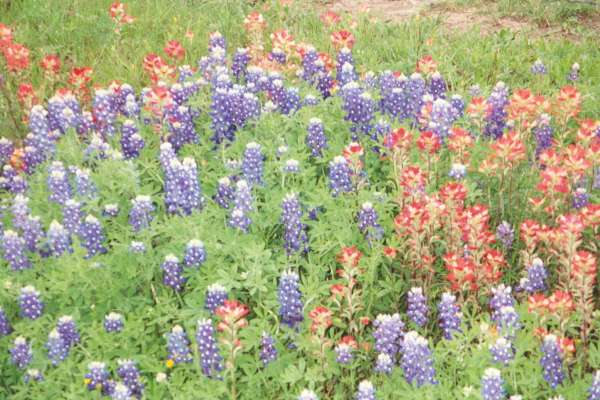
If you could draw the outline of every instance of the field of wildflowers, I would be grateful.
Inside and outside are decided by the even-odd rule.
[[[0,399],[358,399],[600,400],[600,307],[597,266],[600,248],[600,52],[593,42],[533,41],[506,31],[484,37],[474,32],[457,35],[440,30],[434,21],[415,19],[402,25],[384,24],[364,13],[340,14],[298,1],[242,2],[183,1],[121,3],[66,1],[55,10],[36,9],[36,0],[6,6],[8,19],[0,21],[0,332]]]

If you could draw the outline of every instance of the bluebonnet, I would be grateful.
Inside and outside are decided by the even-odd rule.
[[[232,59],[232,63],[231,68],[233,75],[239,80],[246,77],[247,70],[250,59],[250,56],[247,48],[238,48],[234,54]]]
[[[433,101],[428,128],[431,130],[442,140],[446,138],[450,135],[450,130],[456,118],[456,115],[454,109],[450,103],[444,99],[440,98]]]
[[[67,346],[70,347],[80,342],[80,335],[77,328],[75,322],[72,317],[67,315],[59,318],[56,328],[62,338]]]
[[[167,334],[167,339],[168,359],[172,361],[174,364],[185,363],[190,363],[193,359],[190,348],[190,343],[184,330],[181,326],[177,325],[172,328],[171,332]]]
[[[260,358],[262,362],[265,367],[269,364],[277,359],[278,354],[273,337],[265,332],[263,332],[260,344]]]
[[[83,214],[82,210],[81,205],[78,201],[70,199],[65,204],[63,207],[63,224],[69,233],[73,235],[80,233],[83,219]]]
[[[250,187],[247,181],[242,179],[236,183],[236,188],[233,201],[235,208],[240,210],[244,212],[249,212],[254,209],[253,204],[253,200],[251,192]]]
[[[246,180],[249,185],[262,184],[263,182],[263,169],[264,157],[261,150],[261,147],[258,143],[252,142],[247,144],[242,163],[242,171]]]
[[[110,91],[106,89],[97,89],[94,94],[92,105],[92,111],[95,123],[96,130],[104,137],[109,137],[114,135],[115,131],[116,112],[114,104],[114,97]]]
[[[297,400],[319,400],[319,399],[315,392],[311,390],[307,389],[303,389],[299,396],[298,395]]]
[[[292,271],[284,271],[281,276],[278,289],[279,313],[281,323],[287,325],[291,328],[296,329],[303,320],[303,310],[302,295],[299,289],[299,278],[298,274]]]
[[[358,75],[355,70],[353,65],[349,63],[344,63],[341,68],[337,76],[337,79],[340,85],[343,86],[347,84],[358,80]]]
[[[54,256],[58,257],[65,253],[65,252],[70,253],[72,252],[71,242],[72,244],[71,236],[67,230],[60,223],[55,220],[54,219],[51,223],[47,232],[47,242],[51,252]]]
[[[245,212],[240,209],[236,208],[231,212],[228,223],[230,227],[237,229],[244,233],[247,233],[252,221],[246,214]]]
[[[490,108],[486,118],[486,122],[483,133],[486,136],[493,139],[498,139],[503,135],[506,124],[507,113],[506,108],[509,102],[508,95],[508,89],[503,82],[498,82],[495,86],[487,101]]]
[[[234,191],[231,185],[231,180],[227,177],[219,179],[216,193],[213,198],[218,205],[223,208],[228,209],[230,205],[234,198]]]
[[[37,369],[28,369],[25,374],[24,379],[24,381],[27,385],[27,383],[36,382],[40,382],[44,380],[43,374]]]
[[[435,71],[431,76],[428,87],[428,93],[432,96],[434,100],[441,98],[444,99],[446,95],[447,86],[445,81],[439,72]]]
[[[110,395],[112,400],[130,400],[131,398],[131,390],[125,385],[124,384],[119,382],[120,383],[116,383],[112,392]]]
[[[545,150],[552,147],[553,143],[554,130],[550,123],[551,122],[551,118],[548,114],[542,113],[538,119],[536,125],[533,130],[533,134],[535,138],[536,142],[536,151],[535,153],[537,158]]]
[[[586,400],[600,400],[600,370],[597,370],[594,374],[593,376],[592,383],[588,390],[588,399]]]
[[[489,304],[490,308],[492,311],[492,320],[497,322],[499,317],[500,311],[502,307],[509,306],[514,306],[515,300],[512,295],[512,287],[501,284],[491,289],[492,295]]]
[[[438,317],[440,328],[442,329],[444,338],[448,340],[452,339],[454,332],[460,332],[461,318],[460,308],[456,304],[456,297],[450,293],[446,292],[442,294],[441,302],[440,300],[437,307],[438,311]]]
[[[291,174],[296,174],[300,172],[299,161],[294,159],[287,159],[283,167],[283,172]]]
[[[512,344],[509,340],[504,337],[499,337],[489,348],[494,362],[504,365],[508,365],[508,363],[514,359],[515,354],[515,350]]]
[[[378,78],[374,72],[372,71],[368,71],[363,75],[362,80],[363,87],[364,86],[369,90],[373,90],[377,88],[379,81],[378,83]]]
[[[23,229],[27,221],[28,216],[30,215],[31,211],[28,204],[30,199],[18,193],[14,198],[13,202],[11,206],[11,212],[13,216],[12,223],[15,228]]]
[[[80,169],[76,167],[69,167],[70,170],[74,176],[75,188],[76,194],[82,198],[94,199],[97,195],[97,188],[90,175],[92,172],[88,169]]]
[[[24,337],[18,336],[13,343],[13,347],[10,349],[11,361],[17,368],[22,369],[26,368],[30,363],[33,357],[33,353],[30,345]]]
[[[484,372],[481,382],[481,390],[482,396],[484,400],[501,400],[505,398],[505,391],[503,387],[504,382],[501,376],[501,372],[495,368],[487,368]]]
[[[338,363],[346,365],[351,363],[353,359],[353,347],[346,343],[340,343],[334,348],[336,355],[336,360]]]
[[[117,373],[122,380],[125,385],[130,389],[131,395],[139,399],[143,396],[144,386],[141,380],[140,374],[135,362],[131,360],[118,360],[118,365]]]
[[[179,260],[174,254],[170,254],[165,257],[164,261],[161,266],[161,268],[163,271],[163,283],[178,292],[182,290],[185,284],[186,280],[183,275],[183,269],[179,262]]]
[[[461,180],[465,178],[466,174],[466,166],[462,164],[458,163],[453,163],[451,167],[451,169],[448,174],[449,177],[454,179],[457,180]]]
[[[544,378],[548,383],[552,389],[556,389],[556,387],[562,383],[565,378],[565,374],[563,368],[562,352],[559,346],[557,337],[553,335],[545,335],[542,346],[542,357],[540,361],[543,371]]]
[[[219,376],[219,372],[223,370],[223,359],[219,352],[219,351],[215,337],[215,331],[211,321],[207,319],[198,320],[197,324],[196,339],[202,372],[205,376],[214,378]]]
[[[465,108],[466,106],[464,100],[460,95],[456,94],[451,97],[450,102],[451,105],[454,112],[454,120],[456,120],[464,115]]]
[[[82,246],[87,249],[86,259],[94,256],[94,255],[106,253],[106,249],[103,244],[105,240],[104,232],[99,220],[95,217],[91,215],[87,215],[80,227],[79,234]]]
[[[68,356],[69,352],[69,346],[65,342],[58,331],[55,329],[49,333],[48,339],[46,343],[46,347],[48,352],[48,357],[52,364],[52,365],[56,366],[61,362]]]
[[[374,240],[380,240],[383,236],[384,230],[378,222],[378,215],[376,211],[373,207],[372,203],[368,202],[362,203],[362,205],[357,217],[358,221],[358,225],[359,229],[364,236],[366,240],[370,242]]]
[[[56,161],[49,165],[47,182],[49,194],[49,200],[62,205],[72,196],[71,187],[68,178],[67,171],[62,163],[58,161]]]
[[[22,227],[23,231],[23,238],[26,248],[31,252],[36,252],[38,247],[38,243],[42,240],[45,235],[43,231],[39,217],[29,215],[26,220],[24,226]]]
[[[375,103],[370,94],[362,89],[357,82],[350,82],[343,86],[340,91],[343,101],[343,108],[345,112],[345,116],[344,119],[352,123],[351,130],[355,134],[361,132],[365,134],[368,134],[372,128],[372,120],[374,117],[375,108]]]
[[[3,232],[2,245],[3,256],[13,271],[21,271],[32,267],[31,263],[26,254],[26,248],[24,239],[19,236],[16,231],[7,230]]]
[[[131,200],[132,207],[129,213],[129,223],[134,231],[134,232],[138,232],[145,228],[149,227],[150,224],[153,219],[152,213],[155,209],[150,196],[138,195],[135,199]]]
[[[498,226],[496,230],[496,235],[498,239],[502,245],[505,249],[510,249],[514,240],[514,230],[510,224],[506,221],[502,221]]]
[[[519,290],[523,290],[529,293],[534,293],[544,291],[547,289],[546,281],[548,277],[548,272],[546,269],[542,260],[536,257],[532,262],[530,266],[526,268],[527,276],[521,279],[519,286]]]
[[[573,194],[572,205],[573,208],[577,210],[588,206],[590,202],[590,198],[588,193],[586,189],[581,187],[582,188],[577,188]]]
[[[40,293],[32,286],[26,286],[21,289],[19,298],[19,302],[20,314],[22,317],[34,320],[38,318],[42,315],[44,308],[44,304],[40,297]]]
[[[218,306],[223,305],[224,301],[228,299],[227,291],[224,286],[217,283],[215,283],[208,286],[206,291],[205,302],[204,308],[212,313],[214,313]]]
[[[165,202],[168,212],[172,214],[178,214],[189,215],[195,210],[201,210],[203,206],[202,192],[198,178],[198,174],[196,162],[193,158],[184,158],[181,162],[176,158],[172,146],[168,143],[162,143],[159,158],[165,174],[164,188],[165,196]]]
[[[107,394],[107,388],[109,383],[110,375],[107,369],[105,364],[101,362],[92,362],[88,364],[88,372],[85,376],[85,381],[88,391],[101,390],[105,394]]]
[[[390,375],[394,366],[394,362],[392,358],[387,354],[385,353],[379,353],[376,362],[375,368],[375,372],[387,374]]]
[[[293,194],[286,195],[281,204],[282,211],[281,220],[284,227],[284,247],[288,255],[288,256],[299,252],[304,252],[305,254],[308,250],[308,237],[306,231],[306,226],[301,220],[303,213],[297,195]]]
[[[307,129],[306,144],[310,149],[312,157],[319,157],[319,158],[323,156],[323,150],[328,147],[327,138],[324,133],[324,129],[323,124],[321,120],[317,118],[311,118]]]
[[[428,313],[427,300],[425,296],[423,295],[423,291],[421,287],[412,287],[408,293],[408,305],[407,314],[409,317],[417,326],[422,327],[426,325],[428,320]]]
[[[123,122],[121,129],[121,138],[120,140],[121,150],[125,159],[133,159],[138,157],[141,151],[145,145],[145,141],[139,133],[137,126],[134,121],[128,119]]]
[[[396,355],[400,350],[400,348],[404,335],[404,325],[398,313],[392,315],[388,314],[379,314],[373,324],[375,328],[373,335],[375,339],[375,350],[380,353],[388,354],[393,359],[395,359]]]
[[[124,326],[123,315],[116,313],[112,312],[104,317],[104,323],[103,321],[104,328],[107,333],[121,332]]]
[[[518,314],[512,306],[504,306],[499,309],[496,321],[498,325],[498,329],[502,335],[513,340],[517,332],[521,327],[520,319]]]
[[[545,75],[549,72],[543,62],[539,59],[537,59],[532,65],[530,69],[531,73],[535,75]]]
[[[358,390],[354,397],[354,400],[376,400],[375,394],[376,392],[374,387],[372,383],[368,380],[364,380],[359,383]]]
[[[334,197],[337,197],[339,194],[346,193],[353,191],[352,172],[346,159],[341,156],[336,156],[329,164],[329,186]]]
[[[146,247],[144,243],[139,241],[132,241],[129,247],[129,251],[134,254],[140,254],[145,253],[146,249]]]
[[[186,267],[198,267],[202,265],[206,259],[206,253],[203,242],[196,239],[192,239],[186,244],[186,248],[183,262]]]
[[[4,137],[3,137],[1,138],[0,139],[0,164],[5,164],[10,158],[13,153],[14,149],[14,146],[12,142],[8,139]]]
[[[175,107],[167,112],[167,117],[169,134],[167,138],[168,142],[171,143],[175,151],[178,151],[184,144],[195,144],[199,142],[195,127],[193,113],[190,107],[181,105],[177,107]]]
[[[318,104],[319,104],[319,102],[318,98],[311,94],[307,94],[304,99],[303,104],[303,106],[314,106]]]
[[[102,215],[106,217],[117,217],[119,213],[119,207],[117,204],[111,203],[112,204],[107,204],[105,205],[103,210]]]
[[[419,387],[425,384],[436,384],[435,374],[436,374],[433,364],[432,354],[427,340],[414,331],[411,331],[406,334],[402,343],[402,353],[401,366],[403,370],[405,379],[411,384]]]
[[[353,66],[355,65],[351,49],[347,48],[348,47],[345,47],[341,48],[337,55],[336,62],[336,72],[338,76],[342,73],[343,67],[346,64]]]
[[[567,80],[573,82],[577,81],[579,78],[579,73],[580,67],[578,63],[574,63],[571,68],[570,71],[567,76]]]
[[[13,329],[7,316],[4,310],[0,307],[0,337],[6,336],[12,333]]]

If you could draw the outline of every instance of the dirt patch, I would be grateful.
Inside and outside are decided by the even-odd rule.
[[[479,7],[467,7],[449,6],[445,0],[334,0],[327,8],[337,12],[347,12],[354,14],[367,12],[374,17],[385,22],[399,22],[407,20],[416,16],[437,18],[441,24],[450,30],[463,32],[475,28],[486,34],[494,33],[504,29],[538,38],[543,37],[564,38],[574,41],[578,41],[578,35],[559,26],[541,26],[525,18],[507,17],[499,16],[495,11]],[[600,33],[600,15],[596,14],[592,17],[582,18],[581,22],[583,26],[596,31]]]

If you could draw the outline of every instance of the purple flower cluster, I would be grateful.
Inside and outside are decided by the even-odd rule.
[[[539,157],[543,151],[552,147],[553,143],[554,130],[550,123],[552,118],[547,114],[541,114],[537,121],[536,125],[533,130],[533,134],[535,138],[536,142],[536,157]]]
[[[351,82],[343,86],[340,91],[343,101],[343,108],[346,113],[344,119],[352,123],[351,131],[355,134],[361,132],[368,135],[372,128],[372,121],[376,107],[375,103],[370,94],[362,89],[357,82]]]
[[[581,187],[582,188],[577,188],[573,194],[572,205],[573,208],[577,210],[588,206],[590,202],[590,197],[586,189]]]
[[[546,381],[550,385],[552,389],[554,389],[563,382],[565,376],[563,366],[562,352],[559,346],[557,337],[550,334],[544,337],[541,350],[543,354],[540,361],[543,371],[543,376]]]
[[[18,336],[13,343],[13,347],[10,349],[11,361],[17,368],[22,369],[26,368],[30,363],[33,357],[33,353],[30,345],[24,337]]]
[[[167,125],[169,132],[167,139],[171,144],[176,152],[184,145],[198,143],[199,140],[195,128],[194,119],[194,115],[190,107],[181,105],[173,108],[167,112]],[[178,83],[173,86],[179,85]]]
[[[63,225],[68,232],[72,235],[79,235],[81,231],[81,227],[83,219],[83,212],[81,207],[81,203],[75,200],[69,199],[63,207]]]
[[[281,206],[282,210],[281,221],[284,227],[284,247],[288,256],[290,256],[299,252],[305,253],[308,252],[308,237],[306,231],[306,225],[301,220],[303,213],[297,195],[293,194],[288,194],[284,199]]]
[[[186,267],[193,267],[197,268],[201,266],[205,262],[206,258],[206,253],[203,242],[196,239],[192,239],[186,244],[186,248],[183,262]]]
[[[329,164],[329,185],[333,196],[336,197],[343,193],[348,193],[353,191],[352,172],[346,159],[342,156],[336,156]]]
[[[170,143],[164,143],[161,145],[159,157],[165,176],[164,186],[165,198],[165,202],[168,212],[172,214],[177,214],[190,215],[193,211],[202,209],[203,204],[202,193],[198,177],[197,165],[193,158],[184,158],[182,162],[177,159]]]
[[[40,294],[33,286],[26,286],[21,289],[19,299],[20,316],[33,320],[38,318],[42,315],[44,308],[44,304],[41,299]]]
[[[544,64],[540,59],[537,59],[532,65],[530,69],[531,73],[535,75],[546,75],[548,72],[547,68]]]
[[[183,274],[183,269],[178,259],[174,254],[170,254],[165,257],[164,261],[161,266],[161,268],[163,271],[163,283],[179,293],[185,284],[186,280]]]
[[[13,329],[7,316],[4,310],[0,307],[0,337],[7,336],[11,334],[13,330]]]
[[[407,314],[412,321],[419,327],[422,327],[426,325],[428,321],[428,313],[427,300],[425,296],[423,295],[423,291],[421,287],[412,287],[408,293],[408,305]]]
[[[269,364],[277,359],[278,354],[273,337],[265,332],[263,332],[260,344],[260,358],[265,368]]]
[[[394,361],[388,354],[384,353],[379,353],[377,357],[375,368],[374,367],[375,372],[386,374],[388,375],[391,374],[392,370],[394,366]]]
[[[436,374],[433,364],[432,354],[427,340],[414,331],[411,331],[406,334],[402,343],[402,355],[401,366],[403,370],[404,376],[408,383],[419,387],[425,384],[436,384],[435,374]]]
[[[135,199],[131,200],[132,207],[129,213],[129,223],[134,231],[135,232],[139,232],[143,229],[148,227],[153,219],[152,213],[155,209],[150,196],[138,195]]]
[[[52,255],[58,257],[66,252],[70,253],[73,251],[71,246],[72,242],[71,236],[67,230],[60,223],[55,220],[54,219],[51,223],[47,232],[47,243]]]
[[[321,120],[317,118],[311,118],[307,130],[307,135],[305,140],[307,145],[311,151],[311,156],[319,158],[323,156],[323,150],[328,147],[327,141],[327,137],[325,136],[323,124]]]
[[[133,159],[138,157],[141,151],[145,145],[145,141],[139,133],[136,123],[132,120],[125,120],[122,125],[121,130],[121,138],[120,140],[121,150],[125,159]]]
[[[388,355],[394,360],[400,349],[404,334],[404,325],[398,313],[392,315],[388,314],[379,314],[373,324],[375,328],[373,335],[375,339],[375,350],[380,353],[384,353]]]
[[[354,400],[376,400],[375,394],[376,390],[371,382],[367,380],[364,380],[359,383],[358,391],[355,395]]]
[[[104,317],[104,323],[103,321],[104,328],[107,333],[121,332],[124,326],[123,315],[113,312],[112,312]]]
[[[81,338],[74,320],[71,316],[63,316],[59,318],[56,328],[62,339],[65,342],[66,346],[71,347],[80,342]]]
[[[247,48],[238,48],[233,55],[231,69],[233,74],[238,81],[245,78],[247,71],[248,65],[250,61],[250,55]]]
[[[429,81],[427,93],[432,96],[433,100],[446,98],[446,93],[447,87],[446,83],[444,79],[439,72],[435,71],[431,76]]]
[[[233,202],[235,207],[230,214],[229,225],[234,228],[241,230],[243,232],[247,232],[252,221],[247,214],[253,210],[253,200],[251,192],[251,189],[246,180],[241,180],[236,183],[236,188]]]
[[[497,322],[499,318],[500,312],[503,307],[511,307],[515,305],[515,300],[512,295],[512,287],[501,284],[491,289],[492,293],[492,296],[489,303],[490,308],[492,312],[492,320]]]
[[[118,360],[118,367],[117,372],[118,376],[122,379],[124,385],[129,389],[131,396],[140,399],[143,395],[144,385],[141,381],[140,373],[137,367],[135,362],[131,360]]]
[[[293,329],[297,329],[299,325],[303,320],[303,311],[302,294],[299,289],[299,277],[297,273],[290,271],[284,271],[281,276],[278,288],[279,314],[281,323],[286,325]]]
[[[465,178],[466,174],[466,166],[462,164],[458,163],[453,163],[451,169],[448,174],[449,177],[456,180],[461,180]]]
[[[336,354],[336,361],[341,364],[346,365],[350,364],[354,358],[353,353],[353,347],[346,343],[339,343],[334,350]]]
[[[216,193],[213,198],[216,203],[221,207],[225,209],[228,209],[230,205],[234,198],[234,191],[231,185],[231,180],[227,177],[219,179]]]
[[[208,286],[206,291],[205,302],[204,308],[214,314],[215,310],[220,306],[224,304],[224,301],[228,299],[228,295],[227,291],[224,286],[217,283],[215,283]]]
[[[91,177],[91,171],[88,169],[82,169],[75,167],[69,167],[70,172],[74,175],[75,190],[76,194],[82,198],[94,199],[97,194],[97,190],[96,186]]]
[[[172,328],[171,332],[167,334],[167,342],[168,360],[171,360],[174,364],[185,363],[190,363],[193,359],[190,348],[190,343],[184,330],[181,326],[177,325]]]
[[[215,337],[215,331],[211,321],[207,319],[202,320],[198,320],[197,325],[196,338],[201,367],[203,374],[208,377],[215,378],[219,376],[219,372],[223,370],[223,359],[219,352],[219,351]]]
[[[496,230],[496,235],[499,241],[505,249],[510,249],[514,240],[514,228],[506,221],[502,221],[498,226]]]
[[[600,400],[600,370],[597,370],[594,374],[593,376],[592,383],[588,390],[588,399],[586,400]]]
[[[503,135],[506,124],[507,113],[506,108],[509,102],[508,93],[508,89],[503,82],[498,82],[487,100],[488,105],[490,106],[490,110],[486,117],[486,122],[483,133],[486,136],[493,139],[498,139]]]
[[[484,400],[500,400],[505,399],[504,381],[501,376],[501,372],[495,368],[487,368],[484,372],[481,382],[481,393]]]
[[[260,101],[254,94],[241,87],[230,87],[228,83],[223,87],[219,87],[215,88],[212,94],[212,100],[210,108],[210,115],[212,119],[211,127],[213,131],[212,141],[217,145],[222,143],[226,140],[231,142],[235,140],[235,134],[238,129],[244,127],[250,119],[257,118],[260,114]]]
[[[242,171],[246,180],[250,186],[255,185],[259,185],[263,183],[264,157],[261,150],[261,147],[258,143],[252,142],[246,145],[246,147],[242,163]]]
[[[47,341],[45,346],[46,346],[48,353],[48,357],[52,364],[52,365],[56,366],[61,362],[68,356],[69,352],[69,346],[65,342],[59,333],[57,329],[53,329],[50,333]]]
[[[461,316],[460,310],[456,302],[456,297],[450,293],[446,292],[442,294],[442,298],[437,307],[439,324],[441,329],[442,329],[444,338],[448,340],[452,340],[454,332],[461,332]]]
[[[495,344],[490,345],[489,349],[492,356],[494,362],[504,365],[508,365],[510,361],[514,360],[515,354],[515,350],[511,342],[507,338],[503,337],[496,338]]]
[[[8,263],[13,271],[21,271],[32,267],[31,263],[26,254],[26,249],[25,240],[19,236],[17,232],[10,230],[4,231],[1,243],[4,260]]]
[[[48,171],[47,184],[49,193],[49,200],[57,203],[63,205],[72,195],[70,183],[69,183],[67,171],[63,164],[59,161],[55,161],[49,166]]]
[[[81,224],[79,230],[79,234],[82,245],[87,251],[86,259],[94,256],[94,255],[106,253],[107,251],[103,244],[105,240],[105,237],[102,226],[97,218],[91,215],[88,215]]]
[[[527,276],[521,279],[519,286],[519,290],[523,290],[530,294],[533,293],[544,291],[547,289],[546,281],[548,277],[548,272],[546,269],[542,260],[538,258],[535,258],[530,266],[526,268]]]
[[[373,207],[372,203],[368,202],[362,203],[362,205],[357,217],[358,221],[358,225],[360,232],[364,235],[366,240],[370,243],[373,241],[379,240],[383,237],[384,231],[380,224],[378,222],[378,215],[376,211]]]

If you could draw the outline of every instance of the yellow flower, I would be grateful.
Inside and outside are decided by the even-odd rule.
[[[166,361],[166,365],[168,369],[173,368],[174,364],[175,364],[173,360],[172,359],[169,359]]]
[[[84,379],[84,384],[87,385],[91,382],[91,379],[87,378]]]

